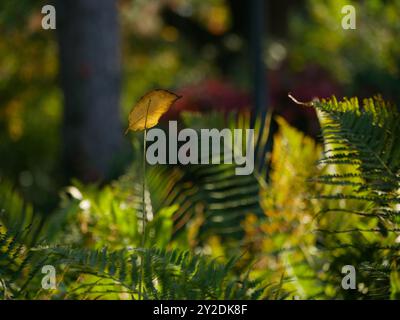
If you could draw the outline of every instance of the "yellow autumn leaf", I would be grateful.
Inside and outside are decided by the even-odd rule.
[[[150,92],[143,96],[131,110],[129,116],[129,125],[125,133],[126,134],[130,130],[134,131],[148,129],[158,124],[159,120],[164,113],[167,112],[171,105],[177,100],[181,97],[169,91],[161,89],[157,89]]]

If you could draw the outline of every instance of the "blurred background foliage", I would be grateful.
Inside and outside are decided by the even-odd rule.
[[[180,249],[203,254],[226,263],[233,254],[241,257],[232,272],[239,277],[252,268],[251,277],[260,278],[264,284],[285,282],[286,298],[370,298],[367,287],[368,277],[360,274],[360,284],[355,294],[338,289],[343,264],[359,265],[364,261],[376,261],[380,266],[365,265],[365,269],[378,273],[377,279],[387,286],[399,286],[397,272],[383,272],[380,268],[397,263],[395,259],[382,261],[380,253],[363,248],[328,251],[322,250],[339,241],[359,243],[365,241],[365,234],[334,234],[314,231],[356,228],[378,228],[377,222],[365,221],[353,215],[344,219],[332,213],[321,215],[336,199],[313,199],[310,195],[350,191],[350,186],[306,183],[307,179],[328,173],[324,165],[315,165],[323,151],[319,137],[320,127],[314,108],[300,108],[286,98],[288,92],[303,101],[335,95],[367,97],[380,93],[387,100],[399,104],[400,43],[395,40],[400,31],[400,1],[370,0],[308,0],[296,1],[266,1],[266,27],[262,48],[269,116],[264,129],[258,121],[256,127],[261,133],[258,143],[263,149],[272,140],[273,152],[258,158],[258,168],[253,176],[236,180],[230,166],[149,168],[146,195],[146,215],[149,221],[146,245],[169,250]],[[99,249],[106,246],[113,250],[140,246],[141,175],[140,166],[141,136],[132,136],[131,149],[117,171],[125,173],[108,182],[88,184],[64,176],[62,162],[63,93],[59,86],[58,46],[55,32],[42,30],[40,9],[47,1],[3,1],[0,5],[0,180],[3,199],[15,199],[0,203],[6,213],[46,216],[47,242]],[[249,23],[242,13],[248,11],[246,1],[226,0],[119,0],[118,5],[122,59],[121,120],[125,126],[130,107],[147,91],[157,87],[169,88],[183,96],[163,120],[178,119],[182,126],[197,127],[249,126],[248,112],[253,105]],[[357,8],[357,30],[341,29],[341,7],[351,3]],[[364,210],[364,206],[353,199],[340,199],[340,207]],[[10,226],[20,221],[3,218]],[[376,292],[378,297],[388,297],[382,292]],[[270,297],[279,298],[275,290]]]
[[[300,99],[308,100],[314,97],[327,97],[331,95],[363,96],[380,93],[387,99],[398,103],[400,99],[397,88],[399,76],[399,44],[394,39],[400,28],[398,21],[399,1],[310,1],[294,5],[288,0],[278,9],[288,16],[287,20],[275,21],[276,18],[267,16],[268,31],[264,49],[264,57],[267,70],[270,105],[292,124],[315,136],[318,130],[312,111],[300,111],[286,100],[287,92],[291,92]],[[224,0],[196,1],[172,1],[120,1],[118,6],[122,36],[123,80],[122,100],[123,120],[132,105],[143,93],[154,87],[175,88],[185,96],[170,114],[174,117],[182,110],[247,109],[251,103],[250,81],[246,39],[235,30],[230,2]],[[1,155],[1,175],[17,184],[28,199],[44,207],[49,200],[47,193],[53,193],[59,183],[60,138],[59,129],[62,115],[61,93],[57,84],[58,61],[55,34],[41,29],[41,9],[45,1],[4,1],[1,5],[0,27],[2,32],[1,51]],[[354,4],[357,10],[358,29],[354,31],[341,29],[341,7],[346,4]],[[196,31],[180,30],[178,18],[187,19]],[[220,57],[227,51],[234,57],[226,68],[220,62]],[[179,17],[169,24],[170,12]],[[275,13],[274,3],[266,8]]]

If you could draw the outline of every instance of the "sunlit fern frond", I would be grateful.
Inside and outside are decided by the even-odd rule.
[[[40,282],[40,270],[46,263],[47,257],[41,256],[30,250],[30,247],[26,246],[27,239],[31,237],[31,231],[29,227],[22,231],[17,231],[10,229],[7,230],[0,225],[0,299],[18,299],[30,297],[37,291],[37,287]],[[31,292],[33,282],[36,282],[36,288]]]
[[[338,100],[334,97],[311,103],[319,113],[325,150],[324,156],[319,163],[328,168],[326,174],[317,177],[313,180],[328,187],[324,193],[318,195],[317,199],[326,199],[326,208],[321,211],[325,216],[340,216],[343,222],[341,228],[337,229],[325,220],[326,229],[318,231],[325,234],[319,237],[322,245],[331,252],[331,268],[339,273],[343,264],[353,264],[360,272],[360,285],[357,291],[352,293],[341,291],[342,295],[354,298],[388,298],[395,293],[390,291],[390,274],[398,271],[396,252],[398,248],[398,238],[400,234],[399,222],[400,184],[400,115],[396,107],[386,102],[380,97],[365,99],[361,104],[357,98]]]
[[[375,193],[379,192],[383,199],[387,198],[389,200],[395,197],[399,189],[400,177],[400,114],[396,107],[384,102],[379,96],[374,98],[365,99],[361,105],[356,97],[339,102],[334,98],[316,103],[316,109],[320,111],[323,137],[326,147],[333,147],[325,150],[326,156],[322,159],[322,163],[340,165],[352,164],[358,168],[360,176],[366,183],[360,187],[361,190],[366,188]],[[325,182],[334,181],[349,181],[350,176],[335,176],[325,177]]]
[[[265,287],[261,286],[259,281],[249,279],[247,275],[237,278],[230,276],[231,271],[237,259],[232,259],[226,264],[221,264],[216,260],[192,254],[186,251],[173,250],[169,251],[156,249],[136,249],[110,251],[105,248],[100,250],[78,249],[59,247],[37,249],[46,253],[59,269],[64,267],[67,271],[61,283],[69,288],[67,298],[73,298],[78,296],[85,299],[104,298],[121,299],[137,299],[140,266],[142,256],[144,263],[144,299],[258,299],[264,296]],[[282,297],[284,293],[283,289],[276,297]]]

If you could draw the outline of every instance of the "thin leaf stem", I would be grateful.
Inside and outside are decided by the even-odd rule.
[[[146,138],[147,134],[147,121],[149,108],[151,103],[151,99],[150,98],[147,108],[146,113],[144,130],[143,139],[143,143],[142,172],[143,176],[142,181],[142,227],[141,244],[142,254],[140,268],[139,290],[138,291],[138,300],[142,300],[142,294],[144,274],[144,258],[145,254],[144,249],[146,237],[146,206],[145,199],[146,177],[146,154],[147,142]]]

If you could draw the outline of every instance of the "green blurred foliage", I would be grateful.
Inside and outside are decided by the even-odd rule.
[[[41,29],[41,8],[44,1],[3,1],[1,5],[0,26],[2,37],[0,44],[0,151],[2,156],[0,160],[0,179],[8,179],[18,186],[29,201],[33,201],[36,205],[43,205],[55,202],[49,200],[49,194],[55,195],[56,181],[59,158],[60,141],[59,136],[61,113],[61,96],[57,83],[58,62],[57,51],[54,34],[45,32]]]
[[[189,250],[192,254],[205,256],[204,266],[209,268],[195,276],[197,286],[213,272],[212,258],[225,266],[232,256],[243,254],[220,282],[214,282],[210,292],[224,298],[220,288],[230,281],[242,280],[261,281],[262,285],[279,284],[270,291],[258,289],[235,291],[236,297],[249,298],[256,291],[257,297],[282,298],[399,298],[398,258],[393,248],[377,249],[374,245],[390,246],[399,241],[395,233],[389,231],[397,226],[398,209],[391,208],[388,217],[365,217],[328,211],[331,207],[369,213],[383,204],[377,201],[360,202],[352,198],[316,199],[311,195],[350,194],[355,191],[351,183],[365,185],[371,180],[356,178],[343,184],[306,182],[311,177],[361,172],[357,166],[328,166],[322,162],[315,166],[323,151],[323,147],[279,118],[273,153],[259,163],[263,170],[244,180],[232,176],[232,168],[225,166],[201,168],[149,168],[145,201],[147,222],[145,247],[169,250]],[[62,95],[57,85],[58,60],[55,33],[42,30],[40,9],[45,1],[2,1],[0,12],[0,167],[0,202],[2,230],[25,230],[37,216],[44,231],[33,228],[33,235],[16,241],[2,239],[1,253],[8,252],[11,243],[21,241],[26,248],[40,239],[51,245],[61,244],[75,247],[85,252],[69,251],[84,260],[95,251],[106,247],[123,256],[119,250],[139,248],[141,240],[141,171],[140,166],[141,134],[132,136],[133,164],[126,174],[108,185],[85,185],[73,180],[70,187],[60,187],[60,163],[62,108]],[[344,88],[346,94],[369,95],[380,92],[386,97],[399,102],[400,43],[395,39],[400,30],[400,1],[367,0],[363,1],[309,0],[303,11],[291,12],[289,36],[281,42],[273,42],[266,50],[266,62],[279,63],[287,56],[291,74],[297,73],[315,63],[329,71]],[[182,35],[182,31],[163,23],[160,14],[163,1],[120,1],[123,59],[123,88],[121,102],[124,120],[133,103],[148,90],[155,87],[178,88],[197,83],[220,73],[216,60],[216,49],[211,46],[199,52]],[[212,34],[219,35],[226,33],[232,22],[226,2],[221,0],[168,1],[180,15],[189,16]],[[59,278],[63,285],[55,295],[40,292],[34,297],[57,298],[74,297],[95,297],[84,292],[79,286],[100,281],[94,274],[81,277]],[[217,127],[225,125],[226,115],[182,114],[183,125],[194,127]],[[343,291],[340,286],[342,265],[361,266],[357,276],[359,287],[354,291]],[[353,3],[357,10],[357,30],[342,30],[341,25],[341,7]],[[167,269],[179,275],[179,298],[193,293],[185,281],[185,268],[175,261]],[[248,83],[242,67],[234,65],[238,83]],[[239,116],[228,126],[247,125],[248,116]],[[131,298],[130,292],[109,293],[106,298]],[[166,257],[158,253],[148,259],[160,262]],[[59,193],[62,200],[54,211],[47,209],[56,205]],[[262,150],[266,143],[266,138],[258,142]],[[65,252],[54,252],[67,261]],[[115,290],[115,285],[105,285],[106,290]],[[233,112],[227,116],[231,119],[237,117]],[[211,297],[207,289],[202,297]],[[371,195],[361,188],[361,195]],[[86,261],[72,261],[85,266]],[[382,196],[382,190],[371,190]],[[36,278],[31,285],[40,285]],[[358,229],[352,232],[335,231]]]
[[[3,1],[0,6],[0,27],[2,38],[0,46],[0,153],[3,155],[0,160],[0,179],[6,179],[17,185],[27,200],[44,209],[54,207],[57,191],[62,182],[61,152],[62,96],[58,83],[58,48],[55,31],[41,30],[42,8],[46,1],[21,1]],[[122,38],[122,48],[123,84],[121,102],[124,122],[133,102],[138,100],[145,92],[153,88],[171,88],[197,82],[216,73],[218,69],[213,65],[214,56],[206,52],[199,53],[180,35],[180,31],[164,24],[160,16],[163,1],[120,1],[119,7]],[[211,1],[206,3],[198,1],[188,2],[170,1],[180,11],[189,10],[198,22],[211,29],[216,26],[222,28],[226,27],[228,17],[223,1]],[[216,19],[210,10],[220,12]],[[145,14],[146,20],[140,17]]]
[[[400,1],[367,0],[363,1],[331,0],[327,1],[309,0],[303,12],[294,13],[290,23],[291,36],[288,43],[292,68],[299,71],[308,63],[318,64],[329,70],[344,87],[346,95],[369,96],[373,94],[381,93],[386,99],[393,99],[396,103],[400,103],[400,97],[398,87],[400,76],[400,43],[396,41],[400,28],[398,16],[400,9]],[[344,16],[341,12],[344,5],[353,5],[356,10],[356,30],[344,30],[341,23]]]

